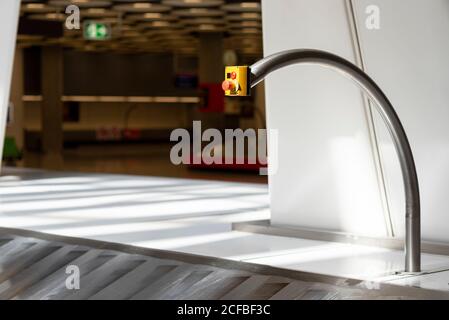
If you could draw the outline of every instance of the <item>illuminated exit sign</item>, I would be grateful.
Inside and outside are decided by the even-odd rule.
[[[111,35],[111,27],[109,24],[93,21],[85,21],[83,26],[84,34],[84,38],[87,40],[105,40],[110,39]]]

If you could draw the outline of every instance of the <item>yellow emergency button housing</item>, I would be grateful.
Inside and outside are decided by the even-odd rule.
[[[222,84],[222,88],[224,91],[226,96],[250,96],[250,69],[248,66],[227,66],[225,69],[225,79]]]

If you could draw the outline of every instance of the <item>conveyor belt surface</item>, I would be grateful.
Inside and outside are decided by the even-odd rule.
[[[359,281],[288,270],[247,263],[160,250],[149,249],[85,239],[64,237],[15,229],[0,229],[0,299],[403,299],[426,298],[448,298],[448,293]],[[75,266],[79,269],[80,289],[67,288],[66,279],[73,274],[66,272],[68,266]]]

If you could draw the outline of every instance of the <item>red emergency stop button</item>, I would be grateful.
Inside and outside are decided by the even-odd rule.
[[[225,91],[232,90],[234,87],[235,86],[233,82],[226,80],[224,81],[223,81],[222,85],[222,89]]]

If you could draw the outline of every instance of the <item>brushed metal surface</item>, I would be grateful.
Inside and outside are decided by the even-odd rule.
[[[323,241],[346,243],[359,245],[379,247],[397,250],[401,250],[404,246],[404,240],[393,237],[369,237],[361,235],[342,232],[304,228],[281,225],[273,225],[270,220],[255,220],[244,222],[237,222],[232,224],[232,229],[238,231],[277,236]],[[425,253],[449,256],[449,245],[446,243],[426,241],[422,241],[421,246],[421,252]]]

